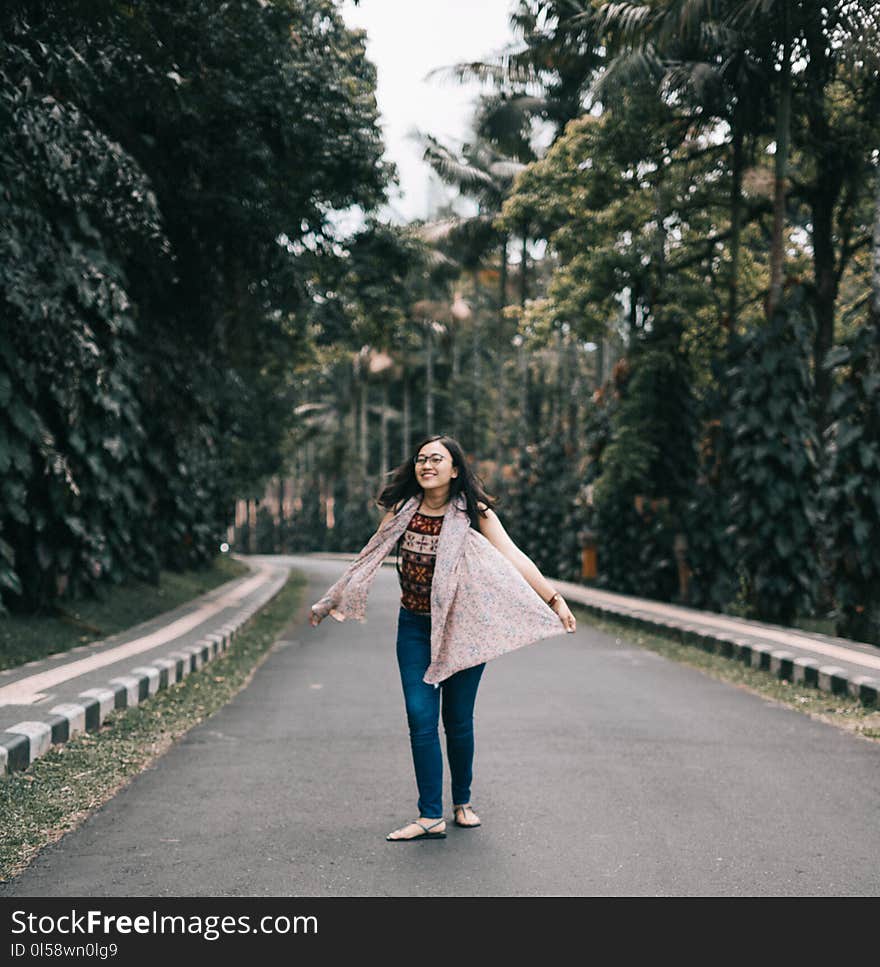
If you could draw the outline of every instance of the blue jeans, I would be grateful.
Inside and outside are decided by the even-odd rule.
[[[453,804],[464,804],[470,801],[474,747],[473,712],[476,694],[485,663],[459,671],[442,682],[438,688],[422,680],[431,659],[430,650],[431,616],[410,611],[400,606],[396,649],[404,695],[411,746],[419,795],[418,806],[419,815],[429,819],[443,816],[442,803],[443,766],[438,731],[438,723],[442,697],[442,714],[451,778]]]

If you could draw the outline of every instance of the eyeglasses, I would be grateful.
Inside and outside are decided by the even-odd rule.
[[[423,466],[430,461],[431,465],[436,467],[446,458],[440,454],[433,454],[429,456],[421,456],[415,457],[413,462],[417,466]]]

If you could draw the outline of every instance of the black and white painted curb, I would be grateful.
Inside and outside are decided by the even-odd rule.
[[[55,705],[42,719],[22,721],[0,732],[0,775],[25,769],[54,745],[65,742],[79,732],[98,730],[112,712],[141,704],[157,692],[181,681],[227,649],[243,625],[279,593],[288,578],[284,575],[270,580],[258,595],[228,620],[194,644],[183,646],[145,664],[132,668],[129,674],[113,677],[104,687],[90,688],[80,693],[76,702]]]
[[[880,682],[876,678],[847,671],[837,666],[822,664],[815,658],[796,655],[792,652],[733,633],[699,627],[695,625],[630,609],[587,600],[585,595],[578,595],[576,590],[568,590],[567,598],[597,617],[614,619],[626,625],[663,635],[733,660],[738,660],[754,668],[764,670],[778,678],[810,686],[834,694],[848,694],[859,699],[866,706],[880,705]]]

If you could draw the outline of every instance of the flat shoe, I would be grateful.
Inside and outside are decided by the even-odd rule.
[[[455,825],[461,828],[470,829],[479,827],[481,824],[479,821],[475,823],[463,823],[459,821],[459,815],[464,813],[467,808],[473,813],[473,808],[469,805],[465,806],[454,806],[454,821]]]
[[[427,839],[439,839],[446,838],[447,835],[445,831],[439,832],[431,832],[432,829],[444,821],[442,817],[428,827],[418,821],[413,821],[414,824],[420,826],[425,832],[408,837],[394,837],[390,835],[386,836],[386,841],[391,842],[402,842],[419,841]]]

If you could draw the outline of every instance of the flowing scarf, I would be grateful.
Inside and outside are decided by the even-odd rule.
[[[559,617],[534,590],[507,557],[470,524],[464,495],[460,494],[449,504],[441,526],[431,587],[431,662],[422,680],[434,686],[462,669],[477,665],[528,644],[566,632]],[[409,497],[396,515],[382,524],[339,579],[311,609],[322,618],[328,614],[337,620],[365,620],[367,595],[376,572],[420,505],[420,496]]]

